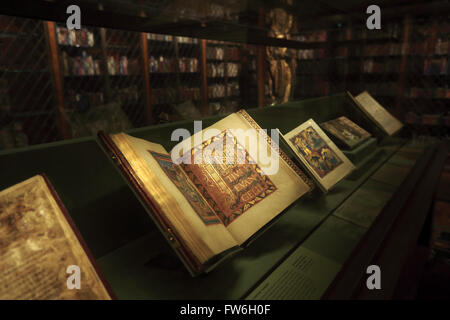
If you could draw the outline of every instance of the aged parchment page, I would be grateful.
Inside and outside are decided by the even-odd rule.
[[[81,245],[64,216],[42,176],[36,176],[0,192],[0,299],[111,299],[85,253]],[[80,267],[81,273],[81,289],[68,290],[67,280],[70,275],[65,272],[70,265],[76,265]]]
[[[383,107],[366,91],[365,91],[360,94],[354,98],[358,106],[384,131],[389,135],[392,135],[399,131],[403,126],[401,122],[392,115]]]

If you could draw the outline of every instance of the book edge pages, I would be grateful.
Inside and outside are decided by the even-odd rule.
[[[351,99],[356,106],[369,118],[371,122],[375,123],[376,127],[386,134],[389,135],[389,133],[385,130],[384,126],[381,125],[378,120],[373,117],[360,103],[360,102],[356,100],[355,96],[354,96],[349,92],[347,91],[348,94]]]
[[[77,239],[79,243],[83,249],[88,259],[96,273],[105,290],[108,294],[111,299],[115,300],[117,298],[113,290],[102,271],[84,239],[76,226],[67,209],[60,198],[59,195],[51,182],[45,174],[40,174],[59,208],[63,214],[67,222],[71,228]]]
[[[184,245],[181,238],[168,222],[164,216],[156,202],[152,200],[151,196],[147,194],[142,182],[131,167],[126,159],[107,133],[103,132],[99,132],[98,137],[107,150],[111,155],[112,159],[138,195],[142,202],[152,212],[150,215],[165,239],[177,254],[191,275],[194,276],[199,275],[205,269],[205,264],[201,264],[195,256],[191,249]]]

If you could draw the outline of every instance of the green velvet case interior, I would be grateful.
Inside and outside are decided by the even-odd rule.
[[[392,195],[420,155],[423,147],[419,146],[398,152],[405,141],[398,139],[385,139],[383,134],[353,103],[345,93],[333,96],[289,103],[278,106],[247,110],[261,127],[269,129],[279,128],[284,134],[310,118],[319,123],[344,115],[377,137],[383,144],[361,146],[355,158],[357,169],[352,175],[340,182],[326,196],[317,190],[310,195],[302,198],[289,208],[277,222],[266,231],[246,249],[226,261],[210,273],[192,278],[178,261],[168,244],[153,224],[148,214],[100,146],[96,138],[79,139],[31,147],[0,153],[0,188],[3,189],[39,173],[45,173],[53,184],[95,257],[118,298],[157,299],[235,299],[243,297],[301,243],[310,238],[307,246],[340,262],[345,260],[360,237],[348,235],[345,230],[349,228],[357,229],[355,234],[363,234],[360,227],[345,227],[349,222],[337,216],[331,216],[334,211],[350,198],[361,186],[372,187],[368,181],[374,180],[382,190],[379,207],[383,205],[386,194]],[[171,132],[177,128],[185,128],[193,133],[193,121],[184,121],[128,131],[131,135],[164,145],[168,151],[179,141],[170,141]],[[222,117],[213,117],[202,120],[204,129]],[[332,236],[328,230],[330,225],[340,226]],[[388,180],[391,175],[397,176],[394,180]],[[339,223],[329,224],[336,219]]]

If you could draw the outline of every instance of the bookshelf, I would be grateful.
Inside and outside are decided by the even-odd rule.
[[[151,103],[154,117],[159,117],[165,121],[179,119],[180,115],[170,106],[179,105],[186,101],[191,101],[194,109],[201,110],[203,104],[201,92],[201,51],[199,39],[193,38],[147,33],[148,49],[148,60],[150,79],[150,91]]]
[[[299,99],[329,94],[347,90],[356,94],[366,89],[395,114],[403,120],[408,112],[414,112],[419,115],[427,112],[448,113],[447,104],[450,97],[449,88],[449,23],[445,17],[438,18],[416,17],[407,17],[384,24],[382,30],[370,30],[360,27],[347,26],[328,29],[305,31],[292,37],[296,40],[311,44],[311,48],[297,50],[297,82],[294,98]]]
[[[242,45],[236,43],[208,40],[206,48],[206,64],[207,84],[208,108],[210,114],[218,114],[232,112],[236,111],[239,107],[241,100],[240,80],[241,70],[241,55]]]
[[[53,63],[60,63],[62,84],[64,91],[64,98],[66,111],[72,111],[83,112],[89,108],[104,104],[107,99],[105,95],[105,74],[106,67],[99,29],[83,28],[80,30],[68,30],[64,25],[56,25],[54,29],[56,36],[56,42],[58,46],[58,59]]]
[[[311,45],[311,48],[300,49],[296,50],[297,65],[296,70],[296,75],[294,93],[294,100],[326,95],[331,94],[330,89],[331,75],[334,61],[327,50],[326,46],[330,36],[330,32],[326,30],[310,30],[304,32],[292,35],[292,39],[307,44]]]
[[[107,101],[115,101],[119,103],[125,113],[132,123],[134,127],[146,125],[145,107],[145,82],[143,81],[142,56],[142,51],[140,47],[140,33],[113,29],[100,29],[101,37],[102,51],[106,60],[106,87]]]
[[[51,141],[61,137],[58,128],[53,126],[58,116],[54,106],[54,96],[52,88],[52,71],[48,63],[50,56],[48,49],[48,42],[45,31],[45,24],[41,21],[26,19],[19,21],[14,17],[0,16],[0,38],[1,50],[0,57],[0,149],[6,149],[25,146],[29,144],[33,144]]]
[[[32,144],[72,137],[67,118],[112,103],[118,104],[133,127],[180,119],[179,110],[187,101],[194,112],[180,117],[196,117],[231,112],[241,107],[266,106],[269,101],[267,82],[270,75],[265,46],[96,27],[84,27],[77,31],[68,31],[63,24],[3,16],[0,20],[0,40],[8,52],[3,54],[0,67],[0,112],[7,115],[0,118],[2,129],[7,123],[20,122],[25,135],[29,137]],[[354,94],[367,90],[402,120],[409,111],[418,116],[429,113],[446,115],[449,97],[449,24],[444,17],[417,17],[411,18],[398,18],[385,23],[382,30],[370,31],[358,25],[351,24],[308,30],[299,25],[299,33],[291,35],[291,40],[302,43],[296,50],[291,50],[296,58],[296,65],[293,100],[322,96],[348,90]],[[255,25],[265,27],[264,10],[251,18]],[[38,138],[34,132],[46,132],[44,137]]]

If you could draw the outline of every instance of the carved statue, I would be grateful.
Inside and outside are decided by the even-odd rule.
[[[266,57],[268,61],[270,73],[268,81],[269,93],[271,100],[271,104],[277,104],[287,102],[293,96],[293,92],[296,73],[296,68],[297,64],[294,50],[283,47],[266,47]],[[290,32],[292,31],[293,23],[293,16],[287,13],[284,9],[276,8],[269,12],[268,17],[270,28],[267,36],[280,39],[290,39]]]

